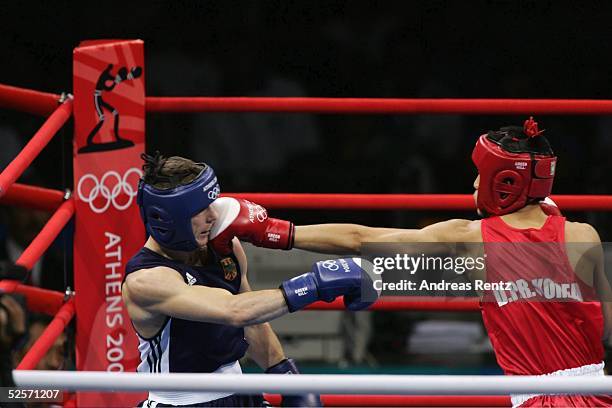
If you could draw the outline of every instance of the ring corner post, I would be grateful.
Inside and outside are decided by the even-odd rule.
[[[76,317],[76,365],[78,371],[134,371],[138,361],[137,342],[121,297],[121,288],[127,260],[142,246],[145,235],[136,201],[137,184],[141,174],[140,155],[144,152],[145,130],[144,43],[140,40],[98,40],[82,42],[73,52],[74,128],[73,153],[75,213],[74,251],[74,273]],[[132,394],[89,392],[78,392],[77,406],[134,406],[145,394]]]

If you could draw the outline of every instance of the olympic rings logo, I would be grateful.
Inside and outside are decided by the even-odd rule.
[[[268,217],[267,211],[262,207],[247,200],[244,200],[248,208],[248,214],[250,223],[254,223],[256,218],[259,223],[263,223]]]
[[[210,200],[214,200],[217,199],[220,193],[220,188],[218,184],[216,186],[208,192],[208,197]]]
[[[264,222],[268,217],[267,211],[262,207],[259,205],[257,205],[256,208],[256,217],[259,222]]]
[[[142,175],[142,171],[134,166],[126,171],[122,178],[118,171],[111,170],[106,172],[99,181],[95,174],[88,173],[82,176],[79,180],[77,186],[77,192],[79,199],[88,204],[92,211],[99,214],[105,212],[112,204],[115,209],[122,211],[129,208],[137,194],[137,188],[135,183],[130,184],[127,179],[132,175],[137,175],[139,179]],[[123,203],[116,199],[123,194],[129,198]],[[93,187],[87,191],[84,185],[93,183]],[[95,203],[100,201],[99,197],[106,200],[100,205]]]
[[[321,266],[331,271],[336,271],[339,269],[339,265],[338,265],[336,260],[327,260],[325,261],[319,262]]]

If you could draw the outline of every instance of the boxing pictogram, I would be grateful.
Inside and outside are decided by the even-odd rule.
[[[109,64],[107,68],[101,73],[98,79],[94,93],[94,101],[98,122],[90,132],[87,138],[87,145],[78,149],[79,153],[87,153],[114,150],[134,146],[132,141],[122,138],[119,133],[120,115],[117,109],[103,99],[103,92],[110,92],[119,84],[124,81],[133,80],[139,78],[142,74],[142,68],[137,66],[132,68],[128,71],[127,67],[123,67],[119,68],[116,75],[112,75],[113,64]],[[109,112],[112,116],[114,121],[112,133],[113,141],[109,142],[94,142],[94,138],[98,133],[107,119],[105,112]]]
[[[83,175],[79,180],[77,186],[77,193],[80,200],[89,204],[92,211],[99,214],[105,212],[112,204],[114,208],[120,211],[127,209],[132,203],[137,194],[137,183],[139,178],[142,177],[142,171],[136,167],[132,167],[122,176],[116,171],[113,170],[107,171],[99,180],[95,174],[88,173]],[[139,177],[133,177],[134,182],[130,184],[129,177],[136,174]],[[127,197],[124,202],[117,199],[123,195]],[[103,199],[101,204],[100,196]]]

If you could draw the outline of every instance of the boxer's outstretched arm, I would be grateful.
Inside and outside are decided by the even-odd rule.
[[[296,226],[294,242],[294,248],[302,249],[316,252],[338,254],[359,254],[362,242],[376,242],[376,238],[401,230],[386,228],[375,228],[354,224],[319,224],[317,225]]]
[[[295,248],[318,252],[340,254],[360,254],[362,243],[385,243],[436,242],[474,242],[480,239],[479,221],[474,221],[458,219],[454,219],[427,226],[421,229],[401,229],[368,227],[355,224],[325,224],[301,226],[296,226],[294,244]]]
[[[176,270],[163,266],[138,270],[128,275],[123,285],[122,295],[131,316],[139,316],[142,320],[162,316],[174,317],[187,320],[207,322],[242,327],[266,322],[290,312],[295,312],[319,300],[330,302],[339,296],[344,295],[344,304],[349,310],[356,311],[369,307],[376,299],[378,295],[372,288],[372,281],[365,268],[369,261],[356,258],[345,258],[326,262],[338,262],[343,268],[329,268],[324,261],[316,262],[310,271],[284,281],[278,290],[263,290],[235,295],[224,289],[196,285],[188,286]],[[371,289],[373,293],[367,293],[367,298],[363,298],[363,287]]]
[[[182,319],[230,325],[240,327],[266,322],[289,312],[283,293],[280,289],[255,291],[234,295],[224,289],[202,286],[190,286],[185,283],[179,273],[171,268],[163,267],[155,267],[134,272],[127,277],[124,286],[124,298],[150,313],[160,314]]]

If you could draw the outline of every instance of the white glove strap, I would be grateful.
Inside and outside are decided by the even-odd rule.
[[[220,197],[211,203],[209,206],[219,214],[217,220],[211,229],[210,235],[210,239],[213,239],[229,227],[239,214],[240,208],[239,202],[235,198],[229,197]]]

